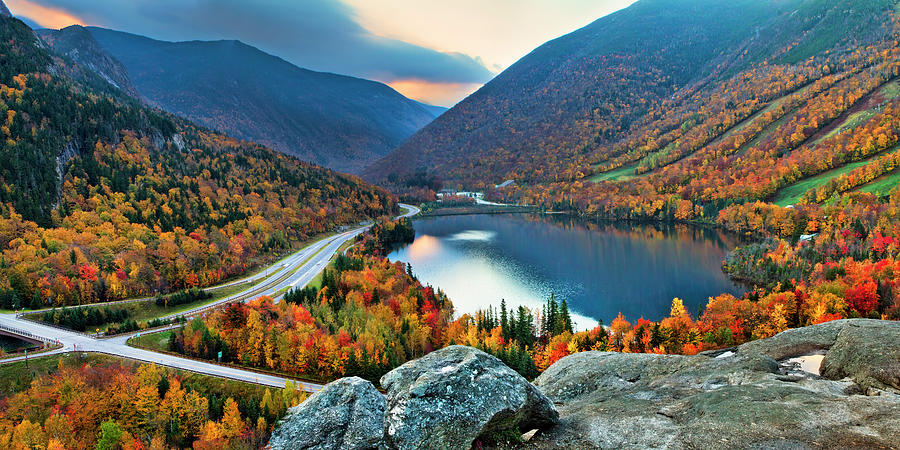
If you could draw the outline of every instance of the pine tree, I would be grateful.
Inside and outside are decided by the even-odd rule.
[[[555,299],[555,294],[552,293],[546,304],[546,319],[545,317],[546,328],[544,332],[550,337],[560,334],[561,332],[559,325],[559,320],[558,305]]]
[[[505,340],[509,340],[509,319],[505,299],[501,299],[500,319],[500,323],[502,330],[502,335]]]
[[[571,317],[569,311],[567,304],[567,300],[563,299],[561,304],[560,311],[560,319],[562,323],[562,328],[563,332],[567,331],[571,333],[573,330]]]

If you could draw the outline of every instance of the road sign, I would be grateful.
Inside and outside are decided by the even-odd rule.
[[[218,360],[220,363],[223,355],[223,352],[221,351],[219,351],[218,354]]]

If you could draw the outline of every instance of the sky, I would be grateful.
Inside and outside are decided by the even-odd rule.
[[[605,15],[631,4],[634,0],[133,0],[4,0],[13,14],[41,27],[56,29],[75,24],[96,26],[129,32],[167,41],[237,39],[305,68],[360,77],[384,82],[410,98],[442,106],[452,106],[523,56],[546,41],[575,30]]]

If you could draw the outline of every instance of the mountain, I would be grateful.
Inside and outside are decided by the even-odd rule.
[[[80,66],[84,50],[70,56],[51,52],[21,20],[0,16],[0,178],[0,294],[15,309],[25,304],[55,306],[106,301],[216,283],[292,250],[311,237],[350,224],[397,211],[392,195],[351,175],[340,174],[258,145],[236,140],[157,109],[151,109],[107,83],[117,78],[106,71],[116,67],[114,60],[105,60],[106,81]],[[73,42],[68,31],[54,43]],[[88,42],[83,34],[74,36]]]
[[[384,84],[351,77],[306,70],[238,41],[193,42],[164,42],[136,35],[99,28],[70,27],[64,30],[44,32],[47,41],[62,53],[108,60],[96,52],[92,41],[84,39],[74,42],[69,36],[83,38],[86,29],[110,56],[123,64],[131,81],[144,100],[150,104],[237,138],[257,142],[288,154],[340,171],[357,172],[365,165],[384,155],[439,114],[434,108],[408,99]],[[106,62],[93,62],[98,69],[104,70]]]
[[[44,29],[37,31],[38,36],[57,52],[70,59],[75,63],[94,73],[114,87],[121,90],[127,95],[138,98],[138,92],[132,83],[124,66],[97,43],[92,34],[83,27],[75,25],[57,31]]]
[[[421,106],[430,112],[435,118],[438,117],[449,109],[445,107],[432,105],[420,102],[416,102]]]
[[[665,148],[679,137],[669,133],[695,132],[716,114],[739,107],[737,123],[782,97],[838,70],[856,71],[863,63],[850,68],[849,62],[856,53],[891,37],[894,0],[640,0],[630,7],[600,19],[583,28],[540,46],[406,141],[393,152],[363,171],[366,178],[396,184],[425,171],[446,180],[473,185],[490,185],[512,178],[525,184],[584,180],[608,170],[629,166],[637,160],[611,162],[616,157],[640,151],[643,156],[671,152]],[[727,126],[702,130],[710,140],[727,132]],[[724,95],[732,97],[720,105],[715,102]]]

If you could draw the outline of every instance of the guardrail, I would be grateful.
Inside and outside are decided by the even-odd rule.
[[[291,277],[301,266],[297,266],[272,280],[265,276],[265,281],[255,286],[249,287],[247,291],[243,292],[196,309],[157,318],[169,321],[174,319],[193,317],[231,303],[242,302],[265,293],[274,286]],[[321,248],[312,254],[304,263],[312,258],[336,240],[346,235],[361,232],[370,227],[372,223],[368,222],[363,226],[320,240],[323,244]],[[25,331],[0,324],[0,330],[5,330],[11,333],[30,338],[46,343],[56,343],[57,339],[44,338]],[[77,305],[70,306],[76,308],[105,306],[151,301],[156,297],[148,297],[146,298],[130,299],[104,303]],[[77,334],[93,338],[108,337],[118,337],[115,335],[107,336],[103,333],[90,333],[75,331],[55,324],[40,322],[42,325],[70,333]],[[16,312],[15,316],[17,319],[44,313],[56,308],[50,308],[39,310]],[[211,290],[254,281],[255,275],[247,278],[207,289]],[[175,325],[171,323],[146,330],[140,330],[140,332],[155,331]],[[302,250],[289,255],[286,259],[298,255]],[[282,264],[282,269],[286,266]]]
[[[31,339],[39,342],[48,343],[56,343],[56,340],[36,335],[32,333],[16,328],[0,324],[0,330],[2,330],[15,335]]]
[[[271,289],[292,276],[307,262],[330,245],[336,240],[348,234],[352,234],[362,230],[358,228],[322,240],[318,242],[324,242],[321,248],[312,254],[298,266],[285,271],[284,274],[277,276],[274,274],[261,283],[248,289],[247,291],[193,310],[186,311],[173,315],[159,317],[163,320],[167,320],[177,317],[194,317],[211,310],[220,308],[228,304],[242,302],[264,295]]]

